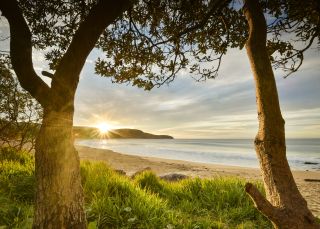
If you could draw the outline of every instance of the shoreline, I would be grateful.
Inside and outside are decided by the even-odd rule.
[[[177,173],[186,175],[192,177],[196,177],[205,178],[225,176],[228,177],[237,177],[249,180],[262,180],[260,169],[256,168],[251,168],[236,166],[232,166],[216,164],[210,164],[177,160],[165,159],[153,157],[148,157],[125,154],[106,149],[100,149],[84,146],[75,145],[76,149],[77,149],[81,160],[98,161],[103,161],[110,165],[113,169],[122,170],[129,176],[148,167],[158,175],[164,175],[172,173]],[[320,217],[320,182],[312,182],[304,180],[309,179],[320,180],[320,171],[313,171],[293,170],[292,172],[298,187],[301,193],[307,201],[310,209],[316,217]]]
[[[175,139],[172,143],[169,139],[164,141],[160,139],[147,140],[148,144],[145,139],[112,139],[108,140],[94,139],[85,139],[81,140],[77,139],[74,143],[84,146],[101,149],[108,149],[130,155],[144,157],[156,157],[160,159],[181,160],[192,162],[210,164],[215,164],[253,168],[259,169],[259,165],[253,144],[250,139],[217,139],[202,142],[203,139],[194,139],[190,140],[182,139]],[[287,144],[287,155],[288,161],[292,170],[309,171],[320,171],[320,160],[319,156],[320,144],[312,139],[305,139],[302,141],[293,141],[289,144],[290,140]]]

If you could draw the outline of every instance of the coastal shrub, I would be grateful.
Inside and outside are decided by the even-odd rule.
[[[133,180],[117,173],[104,163],[90,162],[81,162],[81,174],[85,197],[85,206],[90,229],[97,228],[194,228],[272,228],[271,224],[255,209],[244,191],[244,180],[236,178],[192,179],[187,179],[176,182],[169,182],[159,179],[152,171],[146,171],[136,176]],[[34,158],[31,154],[10,149],[0,149],[0,227],[11,228],[32,228],[33,204],[35,190],[34,165]],[[256,184],[261,188],[261,183]]]

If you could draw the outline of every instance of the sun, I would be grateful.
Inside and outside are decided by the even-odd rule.
[[[105,134],[103,133],[107,133],[110,129],[110,126],[106,123],[99,123],[101,124],[97,125],[98,130],[99,128],[100,133]]]

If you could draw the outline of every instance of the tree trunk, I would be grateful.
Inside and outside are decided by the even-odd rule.
[[[257,0],[244,0],[244,12],[249,25],[249,37],[246,44],[246,48],[254,77],[256,89],[256,97],[259,125],[259,130],[255,140],[255,149],[259,160],[265,188],[267,201],[261,194],[251,183],[246,185],[246,190],[253,200],[257,208],[266,216],[271,220],[275,228],[286,228],[290,229],[299,228],[319,228],[319,225],[315,223],[315,218],[308,208],[306,202],[300,193],[293,178],[286,156],[286,150],[284,122],[281,114],[275,79],[267,51],[266,44],[266,35],[267,37],[266,22],[262,10]]]
[[[36,162],[36,181],[37,179],[35,210],[33,228],[69,228],[79,229],[86,228],[86,220],[83,207],[83,195],[81,183],[79,157],[73,145],[73,138],[72,134],[73,122],[73,111],[65,112],[56,112],[45,109],[43,121],[36,144],[36,151],[35,156]]]

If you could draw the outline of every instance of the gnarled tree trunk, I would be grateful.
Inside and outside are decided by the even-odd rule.
[[[259,4],[258,0],[244,0],[244,12],[249,25],[249,37],[246,44],[246,48],[254,77],[256,89],[256,97],[259,125],[259,130],[255,140],[255,148],[259,160],[265,188],[266,191],[267,201],[254,186],[250,183],[246,185],[246,190],[253,200],[257,208],[272,221],[273,225],[277,228],[286,228],[290,229],[299,228],[319,228],[319,225],[315,223],[315,218],[307,207],[307,203],[300,193],[293,178],[286,156],[286,150],[284,122],[281,114],[275,79],[267,51],[266,44],[266,35],[267,37],[266,22],[262,10]]]

